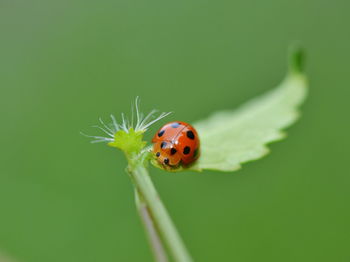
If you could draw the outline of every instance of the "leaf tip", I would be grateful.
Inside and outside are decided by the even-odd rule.
[[[289,50],[289,55],[288,59],[289,69],[291,72],[298,73],[302,73],[304,70],[304,65],[305,55],[304,50],[301,45],[301,44],[297,42],[290,45]]]

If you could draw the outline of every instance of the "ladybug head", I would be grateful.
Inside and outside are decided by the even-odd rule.
[[[164,141],[159,141],[154,144],[154,146],[153,151],[159,163],[163,165],[170,166],[176,166],[180,164],[181,158],[181,157],[172,143]]]

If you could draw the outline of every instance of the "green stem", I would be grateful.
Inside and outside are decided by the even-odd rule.
[[[167,254],[155,225],[153,219],[147,206],[144,200],[137,189],[135,189],[135,200],[137,209],[139,213],[141,219],[144,225],[145,230],[146,230],[149,242],[156,262],[168,262],[168,259]]]
[[[129,167],[128,171],[138,191],[141,195],[150,211],[154,223],[158,229],[161,236],[165,244],[172,256],[176,262],[192,262],[192,259],[189,254],[184,244],[164,206],[150,178],[147,170],[144,165],[142,160],[138,159],[129,162]]]

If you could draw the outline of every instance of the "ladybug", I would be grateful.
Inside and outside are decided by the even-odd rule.
[[[159,163],[166,167],[177,167],[181,165],[185,166],[193,163],[199,157],[199,153],[200,143],[198,135],[196,131],[190,124],[180,121],[172,122],[166,124],[157,131],[152,140],[153,146],[153,151]]]

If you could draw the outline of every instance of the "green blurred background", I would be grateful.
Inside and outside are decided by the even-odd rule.
[[[279,1],[202,1],[198,0],[162,1],[119,0],[115,1],[35,1],[0,0],[0,112],[1,122],[0,149],[0,253],[8,254],[19,262],[153,261],[142,227],[135,210],[132,185],[124,171],[126,161],[120,152],[103,144],[92,145],[78,133],[99,134],[89,126],[97,124],[99,115],[105,119],[112,113],[129,112],[131,103],[138,94],[141,98],[143,112],[154,108],[175,113],[166,119],[195,122],[216,110],[231,108],[277,85],[285,74],[287,45],[299,39],[307,50],[307,72],[311,85],[310,95],[303,109],[303,118],[288,131],[288,139],[270,146],[273,152],[262,160],[244,165],[243,169],[232,174],[214,172],[170,174],[151,168],[152,177],[195,261],[270,261],[350,261],[350,222],[349,200],[350,173],[348,164],[349,148],[349,117],[350,1]],[[158,123],[148,134],[149,138],[162,123]]]

